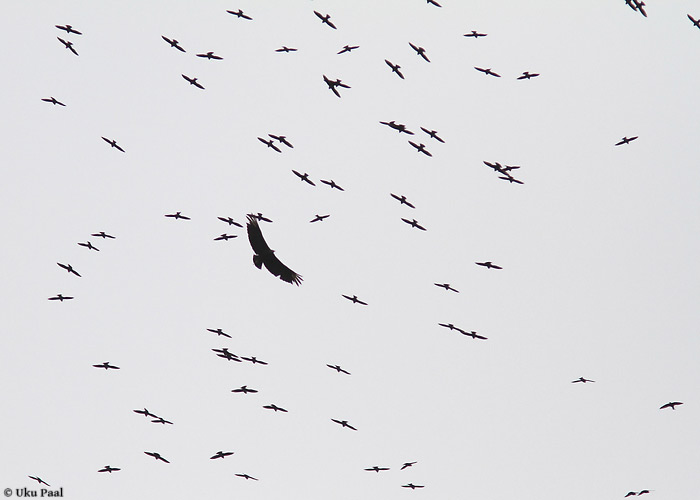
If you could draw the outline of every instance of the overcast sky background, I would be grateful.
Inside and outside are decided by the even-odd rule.
[[[700,87],[700,32],[685,16],[700,17],[699,1],[649,1],[646,19],[620,1],[441,1],[442,9],[419,1],[125,1],[12,2],[3,9],[2,53],[3,260],[0,437],[0,487],[37,486],[26,476],[35,474],[75,499],[172,498],[449,498],[613,499],[647,488],[655,498],[692,499],[700,489],[699,367],[700,187],[697,92]],[[243,223],[248,212],[261,212],[275,222],[262,224],[263,235],[282,261],[305,278],[298,288],[255,268],[245,230],[226,226],[218,215]],[[421,155],[381,120],[404,123],[434,156]],[[269,362],[267,366],[224,361],[210,350],[222,347]],[[513,173],[524,185],[506,183],[482,161],[522,166]],[[256,138],[283,133],[295,147],[276,154]],[[323,83],[323,74],[351,85],[337,98]],[[480,342],[437,325],[448,322],[488,337]],[[131,411],[145,407],[175,424],[157,425]],[[330,14],[337,31],[322,24],[312,11]],[[384,58],[401,65],[405,81],[390,72]],[[415,55],[408,42],[425,47],[430,64]],[[245,383],[261,392],[247,395],[229,392]],[[421,133],[419,126],[437,130],[445,145]],[[53,26],[68,23],[84,35],[67,35]],[[417,208],[401,206],[389,193],[404,194]],[[170,48],[160,36],[178,39],[187,53]],[[308,173],[316,188],[299,181],[291,169]],[[211,50],[225,59],[212,62],[194,55]],[[225,12],[240,8],[254,19],[246,22]],[[55,263],[71,263],[83,277],[71,276]],[[65,49],[56,36],[74,42],[79,58]],[[189,85],[180,74],[198,77],[205,91]],[[490,271],[474,264],[488,259],[504,268]],[[106,371],[91,367],[105,360],[122,368]],[[236,452],[225,460],[209,460],[217,450]],[[370,305],[353,305],[340,294],[356,295]],[[428,231],[413,229],[400,218],[417,219]],[[157,451],[172,463],[160,463],[142,452]],[[492,68],[501,79],[478,73],[473,66]],[[529,81],[515,80],[524,70],[542,75]],[[100,230],[117,236],[113,241],[89,237]],[[668,401],[684,401],[675,411],[658,409]],[[329,419],[348,420],[358,431],[341,428]],[[57,293],[76,297],[70,302],[47,301]],[[40,101],[50,95],[67,104],[64,108]],[[106,464],[123,469],[110,475],[96,472]],[[126,153],[111,148],[100,137],[114,138]],[[332,190],[318,180],[332,179],[346,190]],[[361,47],[349,54],[336,55],[345,43]],[[489,34],[482,39],[464,38],[472,29]],[[233,338],[217,337],[205,329],[221,328]],[[325,363],[342,365],[351,376],[328,369]],[[362,470],[375,465],[392,468],[379,474]],[[191,221],[164,218],[179,210]],[[275,53],[282,45],[298,48],[296,53]],[[433,285],[450,282],[458,295]],[[622,136],[640,139],[615,148]],[[321,223],[308,223],[317,214],[331,216]],[[400,487],[410,482],[426,487],[418,491]],[[289,413],[264,410],[272,402]],[[213,242],[223,232],[239,238]],[[76,245],[90,240],[100,252]],[[571,384],[582,375],[596,383]]]

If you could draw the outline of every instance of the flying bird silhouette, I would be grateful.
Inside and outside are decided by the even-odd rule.
[[[236,11],[227,10],[226,12],[235,16],[241,19],[250,20],[253,18],[243,13],[244,12],[240,9]]]
[[[425,132],[427,134],[432,138],[440,142],[440,143],[444,143],[445,141],[436,134],[438,134],[436,130],[430,130],[421,126],[421,130]]]
[[[57,100],[53,97],[49,97],[51,98],[43,98],[41,99],[42,101],[50,103],[54,105],[66,106],[65,104]]]
[[[224,59],[220,56],[214,54],[212,50],[208,52],[199,54],[196,54],[197,57],[206,58],[209,60],[220,60]]]
[[[279,141],[281,143],[290,148],[291,148],[295,147],[287,140],[286,136],[282,135],[278,135],[268,134],[268,136],[275,140]]]
[[[249,241],[254,252],[253,261],[254,265],[259,269],[264,265],[267,270],[275,276],[288,283],[300,285],[302,281],[302,277],[283,264],[276,256],[274,251],[267,244],[263,236],[256,218],[248,214],[247,230]]]
[[[168,424],[173,425],[173,422],[163,419],[165,418],[159,417],[154,420],[150,421],[153,423],[155,423],[164,424],[162,425]]]
[[[216,352],[218,357],[220,357],[230,361],[242,362],[242,359],[241,359],[236,355],[228,351],[228,348],[223,347],[225,348],[219,349],[212,349],[212,351]]]
[[[322,221],[330,216],[329,214],[327,215],[320,215],[316,214],[314,218],[310,221],[312,223]]]
[[[247,474],[235,474],[235,476],[241,477],[247,480],[249,479],[253,480],[258,481],[258,479]]]
[[[411,226],[411,227],[419,229],[423,231],[427,230],[422,226],[414,219],[410,220],[403,218],[400,219]]]
[[[71,274],[73,274],[79,277],[81,277],[81,275],[76,271],[73,268],[70,264],[67,264],[57,263],[58,266],[66,270]]]
[[[660,409],[670,408],[675,411],[675,407],[684,403],[681,402],[670,402],[661,406]]]
[[[65,48],[70,50],[73,54],[77,56],[79,55],[73,46],[73,42],[64,40],[62,38],[58,37],[56,38],[63,44]]]
[[[157,462],[159,460],[164,462],[166,463],[170,463],[168,460],[163,457],[157,452],[153,452],[145,451],[145,454],[155,458]]]
[[[418,462],[416,461],[412,461],[414,462],[407,462],[403,463],[403,464],[400,470],[403,470],[407,468],[412,466]]]
[[[90,243],[92,242],[86,241],[88,242],[84,243],[79,242],[78,245],[81,246],[85,247],[91,250],[99,251],[99,249],[95,247]]]
[[[284,412],[288,412],[286,409],[279,407],[274,404],[269,404],[271,405],[264,405],[263,408],[266,409],[271,409],[275,411],[275,412],[279,411]]]
[[[68,296],[63,296],[62,294],[58,294],[55,296],[49,297],[48,300],[58,300],[62,302],[62,301],[66,300],[70,300],[74,299],[74,297]]]
[[[501,269],[503,268],[494,264],[490,261],[486,261],[484,262],[476,262],[477,265],[485,267],[489,269]]]
[[[583,378],[585,377],[580,377],[580,378],[573,381],[570,383],[582,383],[595,382],[595,381],[588,379]]]
[[[156,418],[158,418],[158,416],[152,413],[145,408],[142,410],[133,410],[133,412],[144,415],[147,418],[151,417]]]
[[[234,452],[229,452],[217,451],[214,455],[209,458],[211,459],[215,459],[224,458],[228,456],[230,456],[234,454]]]
[[[326,366],[337,371],[339,373],[346,373],[344,374],[350,375],[350,372],[347,371],[342,368],[338,365],[334,365],[326,364]]]
[[[337,189],[341,191],[344,191],[344,189],[340,186],[336,184],[333,180],[324,180],[322,179],[319,181],[327,185],[332,189]]]
[[[356,428],[349,424],[347,420],[339,420],[331,418],[332,421],[342,426],[343,427],[348,428],[352,430],[357,430]]]
[[[107,234],[103,231],[99,231],[101,232],[91,234],[91,236],[98,237],[100,237],[104,239],[108,238],[111,239],[115,239],[115,237],[111,235]]]
[[[254,356],[248,357],[240,356],[241,359],[247,361],[248,361],[254,364],[258,364],[267,365],[268,363],[264,361],[260,360],[259,360]]]
[[[214,241],[227,241],[230,239],[238,238],[237,237],[237,235],[231,235],[224,233],[221,234],[221,235],[215,238],[214,237]]]
[[[98,364],[92,365],[93,367],[100,368],[104,368],[105,370],[114,369],[120,369],[120,367],[112,365],[108,362],[103,362],[102,364]]]
[[[61,30],[66,31],[66,33],[71,34],[82,35],[82,32],[76,30],[69,24],[64,25],[66,26],[56,25],[55,26],[55,27]]]
[[[406,196],[403,195],[399,196],[392,193],[390,193],[390,194],[393,198],[397,200],[403,205],[405,205],[411,208],[415,208],[415,206],[411,203],[407,201]]]
[[[451,284],[447,283],[441,283],[443,284],[438,283],[434,283],[435,286],[441,287],[445,289],[447,291],[452,291],[458,293],[460,292],[449,285]]]
[[[232,390],[230,392],[247,394],[250,393],[256,393],[259,391],[254,389],[249,388],[245,385],[244,385],[239,388]]]
[[[489,68],[483,69],[485,68],[475,67],[474,67],[476,70],[488,75],[496,77],[499,77],[502,76],[494,72]]]
[[[618,142],[614,145],[617,146],[627,144],[637,139],[638,137],[639,136],[634,136],[630,138],[628,138],[625,136]]]
[[[401,487],[415,489],[420,488],[424,488],[424,486],[422,485],[416,485],[412,483],[409,483],[405,485],[401,485],[403,486]]]
[[[112,148],[116,148],[118,150],[122,152],[125,152],[123,148],[122,148],[117,144],[116,140],[106,138],[102,136],[102,139],[109,144]]]
[[[398,124],[393,120],[388,122],[382,121],[378,123],[386,125],[393,129],[398,131],[400,133],[405,133],[409,135],[414,135],[413,131],[408,130],[404,124]]]
[[[240,223],[236,222],[230,217],[216,217],[220,220],[227,223],[229,226],[232,225],[242,228],[243,227]]]
[[[187,220],[191,220],[190,217],[185,216],[180,213],[179,211],[173,214],[168,214],[164,215],[164,217],[178,219]]]
[[[347,295],[341,294],[343,297],[349,300],[354,303],[356,303],[362,305],[368,305],[368,304],[358,299],[356,295],[351,296],[353,297]]]
[[[247,214],[249,215],[256,219],[256,220],[265,222],[272,223],[272,220],[268,218],[266,218],[262,213],[258,213],[256,214]]]
[[[373,471],[379,473],[377,472],[389,470],[391,469],[387,467],[380,467],[375,465],[375,466],[368,468],[363,469],[366,471]]]
[[[473,37],[473,38],[477,39],[480,37],[484,37],[488,35],[484,33],[480,33],[474,30],[473,29],[470,33],[466,34],[464,34],[464,37]]]
[[[315,183],[308,178],[308,173],[306,173],[302,174],[295,170],[291,170],[296,176],[300,178],[300,180],[307,183],[312,186],[315,186]]]
[[[340,79],[333,80],[329,79],[326,75],[323,75],[324,82],[328,85],[328,87],[336,96],[340,98],[341,96],[337,89],[338,87],[345,88],[351,88],[349,85],[345,84],[344,85]]]
[[[189,82],[190,85],[193,85],[198,88],[204,90],[205,88],[204,86],[199,83],[198,82],[198,78],[196,77],[190,77],[186,75],[182,74],[181,75],[185,80]]]
[[[106,472],[111,473],[114,471],[119,471],[122,469],[118,468],[112,467],[109,465],[107,465],[103,468],[99,470],[97,471],[99,472]]]
[[[431,153],[425,149],[425,145],[423,143],[417,144],[412,141],[408,140],[409,144],[414,147],[417,151],[417,152],[422,153],[427,156],[432,157]]]
[[[280,47],[282,48],[275,49],[275,52],[282,52],[286,53],[298,51],[297,50],[296,48],[292,48],[285,46]]]
[[[427,62],[430,62],[429,58],[427,57],[425,53],[425,49],[423,47],[417,46],[410,42],[409,43],[409,44],[414,51]]]
[[[693,25],[699,29],[700,29],[700,19],[695,19],[689,14],[687,14],[688,19],[692,22]]]
[[[330,17],[331,17],[329,14],[323,15],[316,11],[314,11],[314,14],[321,20],[323,24],[326,24],[333,29],[337,29],[335,25],[330,21]]]
[[[38,482],[39,484],[43,484],[49,487],[51,486],[39,477],[37,476],[31,476],[30,474],[29,478],[34,480]]]
[[[260,141],[264,144],[269,148],[271,148],[277,152],[279,153],[283,152],[274,144],[273,139],[267,140],[264,139],[260,137],[257,137],[259,141]]]
[[[180,46],[178,40],[174,39],[170,39],[164,36],[161,36],[162,39],[168,43],[171,47],[176,49],[182,52],[186,52],[184,48]]]
[[[346,45],[336,54],[342,54],[348,52],[348,53],[360,47],[358,46],[352,46]]]
[[[231,338],[232,337],[224,332],[223,332],[221,328],[213,329],[211,329],[207,328],[207,331],[217,334],[217,336],[223,336],[229,338]]]
[[[540,76],[540,74],[534,73],[530,73],[527,71],[525,71],[521,76],[517,77],[517,80],[521,80],[528,79],[526,80]]]
[[[439,3],[434,0],[427,0],[427,4],[436,6],[437,7],[442,7]]]
[[[392,72],[396,73],[401,79],[404,79],[404,75],[402,74],[400,70],[401,66],[394,64],[388,60],[385,59],[385,63],[391,68]]]

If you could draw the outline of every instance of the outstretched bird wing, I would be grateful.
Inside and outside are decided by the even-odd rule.
[[[248,215],[247,231],[250,244],[255,254],[253,260],[256,267],[261,268],[263,264],[267,270],[275,276],[286,282],[300,285],[302,278],[301,276],[286,266],[275,256],[274,251],[270,249],[265,240],[260,229],[258,222],[254,217]]]

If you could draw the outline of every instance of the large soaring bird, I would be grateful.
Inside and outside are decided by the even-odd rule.
[[[248,215],[247,230],[249,241],[254,252],[253,261],[258,270],[264,265],[267,270],[275,276],[286,282],[300,285],[303,277],[287,267],[275,256],[274,250],[270,249],[265,240],[260,229],[258,222],[252,215]]]

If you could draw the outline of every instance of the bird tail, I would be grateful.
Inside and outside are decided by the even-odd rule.
[[[261,269],[263,264],[263,260],[261,256],[256,254],[254,255],[253,256],[253,262],[255,266],[259,269]]]

